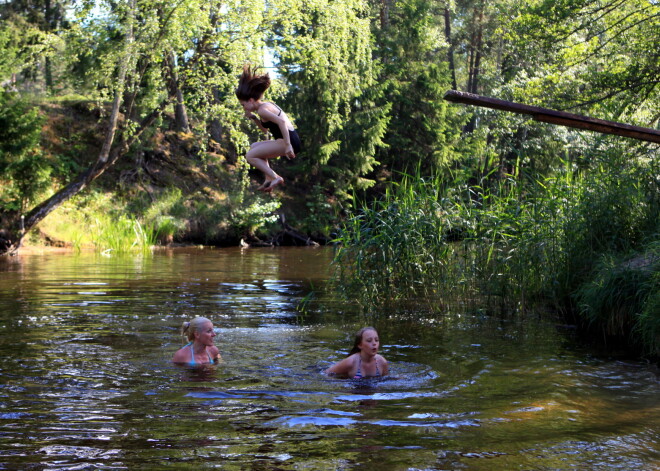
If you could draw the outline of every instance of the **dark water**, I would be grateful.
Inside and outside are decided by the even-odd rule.
[[[225,469],[229,470],[350,469],[405,470],[502,469],[660,469],[660,385],[655,370],[642,364],[600,360],[573,345],[567,331],[533,316],[526,321],[457,313],[436,321],[422,310],[386,313],[376,322],[393,377],[380,381],[355,382],[326,378],[319,372],[346,354],[353,333],[366,322],[348,305],[325,295],[302,316],[296,308],[310,291],[322,293],[331,257],[330,249],[290,249],[210,250],[192,249],[159,253],[146,257],[105,257],[97,255],[31,255],[0,259],[0,469]],[[171,366],[170,357],[181,344],[177,329],[183,321],[200,314],[213,319],[224,365],[195,370]]]

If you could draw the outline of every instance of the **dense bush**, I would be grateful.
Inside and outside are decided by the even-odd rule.
[[[37,108],[18,98],[15,94],[0,91],[0,180],[2,188],[0,195],[0,212],[21,212],[34,203],[37,195],[49,186],[51,168],[40,152],[39,143],[43,121]]]
[[[338,239],[336,285],[371,308],[396,300],[437,293],[447,301],[453,297],[497,299],[513,308],[539,303],[548,303],[568,313],[578,313],[580,324],[610,336],[636,335],[638,346],[656,355],[660,322],[657,247],[660,224],[659,186],[656,160],[634,159],[623,152],[610,151],[601,155],[591,170],[580,170],[568,164],[552,178],[523,180],[507,176],[496,184],[468,185],[458,180],[446,181],[406,177],[380,200],[365,204],[348,219]],[[648,262],[641,269],[629,261],[642,259]]]

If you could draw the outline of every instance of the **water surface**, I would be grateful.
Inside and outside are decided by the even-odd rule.
[[[601,360],[573,343],[570,332],[539,316],[504,318],[477,313],[454,312],[440,319],[428,315],[425,308],[385,313],[375,321],[393,375],[382,380],[350,381],[324,377],[320,371],[345,356],[355,331],[365,323],[356,307],[323,293],[332,254],[330,249],[286,248],[278,249],[179,249],[142,257],[107,257],[95,254],[31,255],[0,259],[0,469],[361,469],[402,470],[425,469],[657,469],[660,465],[660,389],[656,370],[644,364]],[[171,365],[170,358],[182,343],[177,331],[183,321],[200,314],[213,319],[224,364],[194,370]],[[311,291],[320,295],[304,315],[296,308]]]

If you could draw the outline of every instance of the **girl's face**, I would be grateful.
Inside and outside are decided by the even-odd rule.
[[[379,346],[379,340],[378,333],[374,330],[370,329],[363,332],[361,341],[358,346],[362,352],[370,355],[374,355],[378,352]]]
[[[209,321],[205,322],[195,334],[196,340],[203,344],[207,346],[213,346],[213,340],[216,335],[213,326],[213,324]]]
[[[258,108],[256,101],[252,98],[248,99],[250,100],[239,100],[239,101],[243,108],[245,112],[253,112],[257,110]]]

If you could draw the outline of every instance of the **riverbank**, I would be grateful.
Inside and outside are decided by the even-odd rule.
[[[247,164],[242,156],[244,149],[230,145],[227,135],[223,145],[202,133],[169,131],[167,124],[173,117],[164,114],[163,124],[141,140],[140,145],[128,150],[84,191],[77,193],[60,204],[36,227],[28,231],[28,243],[61,246],[71,244],[75,249],[85,244],[112,245],[117,238],[130,238],[134,231],[142,232],[140,245],[183,243],[218,246],[257,245],[297,245],[304,242],[325,243],[332,228],[336,226],[336,213],[331,196],[311,188],[305,179],[298,179],[289,170],[290,162],[276,158],[270,162],[287,181],[287,186],[268,194],[256,191],[262,175]],[[39,110],[43,122],[40,133],[39,157],[50,174],[30,196],[34,201],[21,203],[35,204],[60,191],[87,169],[94,165],[104,138],[104,127],[98,126],[99,110],[93,103],[72,100],[39,103]],[[17,240],[21,225],[21,212],[14,209],[0,213],[0,236],[7,240]]]

